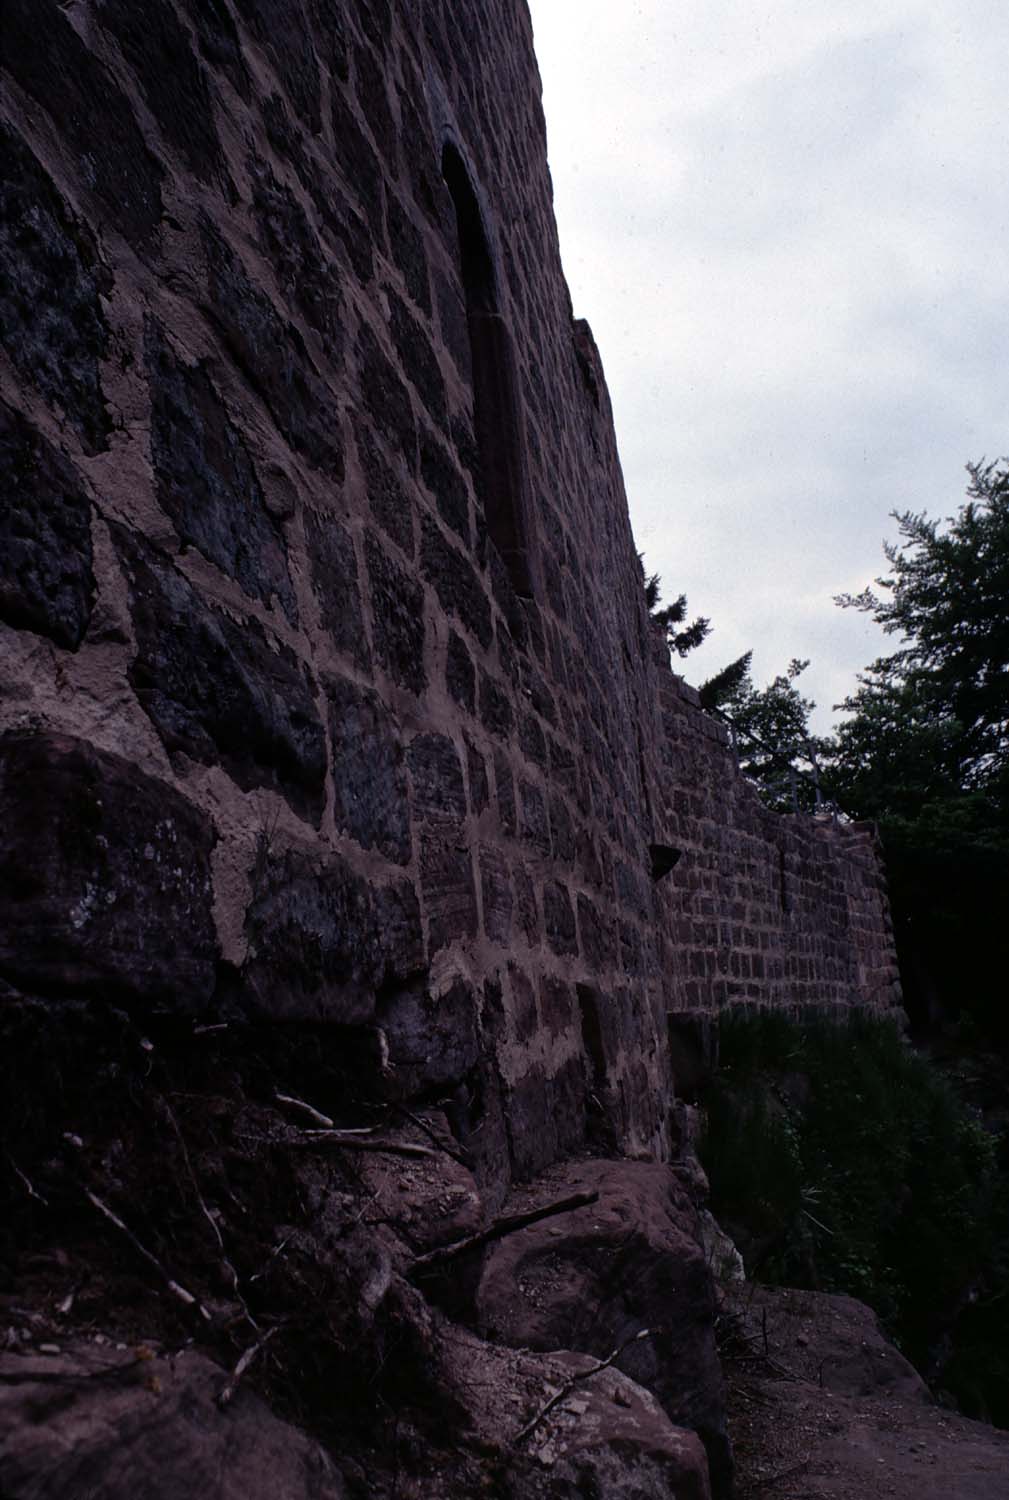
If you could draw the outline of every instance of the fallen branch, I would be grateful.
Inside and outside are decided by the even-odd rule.
[[[211,1321],[211,1315],[195,1296],[174,1279],[153,1253],[148,1250],[117,1214],[95,1194],[88,1188],[82,1187],[82,1192],[95,1209],[125,1236],[139,1255],[155,1268],[165,1281],[171,1293],[181,1302],[188,1307],[194,1308],[205,1321]]]
[[[548,1217],[590,1205],[598,1201],[598,1192],[575,1194],[536,1209],[498,1218],[482,1231],[427,1252],[414,1260],[410,1269],[414,1271],[425,1268],[477,1248],[491,1241],[522,1229]]]
[[[12,1156],[8,1155],[8,1159],[15,1173],[25,1188],[30,1197],[38,1201],[44,1206],[48,1207],[48,1201],[34,1186],[24,1172],[20,1169]]]
[[[400,1114],[411,1122],[426,1135],[439,1150],[463,1167],[468,1169],[470,1165],[465,1156],[445,1143],[435,1130],[422,1118],[400,1104],[392,1105]]]
[[[516,1445],[524,1441],[546,1417],[572,1393],[576,1386],[611,1366],[632,1344],[653,1336],[660,1331],[646,1328],[639,1331],[627,1339],[602,1360],[589,1369],[575,1374],[544,1404],[519,1432],[514,1441]]]
[[[227,1381],[216,1397],[216,1405],[223,1410],[232,1400],[244,1375],[258,1355],[278,1330],[276,1326],[268,1330],[252,1345],[244,1352],[235,1365]]]
[[[319,1126],[330,1129],[336,1127],[333,1119],[319,1111],[306,1102],[296,1097],[276,1092],[274,1097],[277,1102],[301,1111]]]
[[[439,1153],[429,1148],[411,1143],[404,1143],[380,1139],[365,1139],[362,1135],[347,1131],[321,1129],[303,1132],[302,1137],[283,1143],[291,1147],[307,1149],[326,1145],[350,1150],[393,1153],[407,1156],[436,1159]]]

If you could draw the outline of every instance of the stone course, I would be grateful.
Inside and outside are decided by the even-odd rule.
[[[899,997],[885,891],[872,829],[769,814],[739,775],[725,733],[672,671],[647,617],[602,368],[587,324],[573,321],[558,254],[529,20],[523,5],[159,0],[143,10],[119,0],[67,7],[50,0],[6,0],[3,19],[0,454],[9,512],[0,524],[1,978],[38,994],[110,991],[140,1005],[210,1006],[225,975],[228,1005],[282,1020],[322,1020],[372,1035],[376,1085],[401,1097],[456,1090],[461,1143],[521,1180],[601,1135],[627,1155],[667,1157],[673,1092],[666,1015],[743,1004],[891,1007]],[[442,174],[446,145],[468,178],[467,208]],[[473,393],[499,405],[495,451]],[[657,878],[655,846],[680,856]]]

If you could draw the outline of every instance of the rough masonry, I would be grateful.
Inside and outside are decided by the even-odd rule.
[[[4,0],[0,121],[0,535],[0,978],[22,994],[202,1017],[235,1016],[340,1027],[384,1090],[402,1101],[453,1098],[452,1126],[492,1211],[510,1186],[601,1140],[625,1157],[666,1160],[673,1089],[666,1016],[735,1003],[891,1007],[898,994],[885,891],[871,830],[768,813],[738,773],[725,733],[674,674],[648,620],[601,364],[587,324],[573,319],[558,252],[530,22],[522,0],[144,0]]]

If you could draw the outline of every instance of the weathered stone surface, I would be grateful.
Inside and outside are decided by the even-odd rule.
[[[444,610],[458,619],[485,649],[490,645],[493,633],[490,605],[476,573],[463,554],[445,540],[437,526],[425,517],[423,524],[421,561],[424,575],[434,588]]]
[[[471,811],[476,817],[489,805],[489,786],[486,762],[481,752],[466,738],[468,778]]]
[[[318,821],[324,804],[326,764],[325,736],[308,673],[286,647],[274,647],[257,621],[238,622],[204,603],[191,584],[165,555],[122,526],[113,527],[114,538],[128,581],[138,651],[129,669],[130,683],[169,751],[210,765],[220,762],[241,788],[276,787],[302,816]]]
[[[394,1073],[394,1086],[404,1097],[413,1097],[436,1087],[441,1088],[460,1083],[478,1062],[480,1053],[476,998],[472,985],[467,980],[457,979],[442,993],[434,994],[421,982],[398,989],[382,1001],[377,1017],[386,1037],[389,1064]]]
[[[474,936],[477,928],[477,909],[471,857],[467,846],[436,835],[428,835],[421,839],[421,888],[424,904],[429,920],[429,951],[432,955],[455,940]]]
[[[393,260],[400,270],[410,295],[417,307],[429,317],[431,312],[431,303],[429,283],[429,269],[421,235],[395,195],[389,194],[387,202],[387,222],[389,243]]]
[[[358,453],[365,479],[368,501],[375,518],[388,536],[397,544],[407,557],[412,559],[416,550],[413,521],[413,505],[403,485],[393,469],[381,455],[375,442],[367,428],[358,422],[355,427]]]
[[[519,1182],[535,1177],[550,1164],[584,1146],[586,1110],[586,1082],[582,1058],[572,1058],[551,1075],[539,1065],[532,1066],[519,1081],[507,1089],[506,1114],[513,1179]]]
[[[161,187],[164,171],[145,143],[129,103],[106,68],[86,46],[55,0],[5,0],[3,12],[3,63],[22,88],[55,117],[76,160],[80,182],[98,194],[111,226],[119,230],[134,248],[143,249],[162,217]],[[39,45],[40,33],[45,35],[45,46]]]
[[[88,626],[95,592],[90,524],[92,509],[80,475],[21,415],[0,400],[0,490],[5,498],[0,515],[0,619],[17,628],[26,628],[46,636],[65,648],[77,649]]]
[[[471,714],[475,712],[476,702],[476,677],[474,665],[465,644],[455,631],[450,630],[446,662],[446,685],[451,697]]]
[[[300,333],[291,323],[283,319],[265,293],[254,284],[238,255],[207,221],[203,230],[211,311],[228,349],[253,389],[261,397],[285,439],[312,464],[339,479],[343,474],[343,456],[334,415],[335,398],[319,377]]]
[[[343,1500],[346,1492],[341,1476],[327,1453],[298,1429],[280,1420],[245,1387],[223,1411],[216,1403],[229,1372],[190,1348],[174,1355],[111,1349],[75,1341],[57,1355],[33,1352],[0,1355],[0,1461],[7,1500],[67,1500],[70,1495],[88,1496],[90,1500],[125,1500],[142,1492],[150,1500],[189,1500],[193,1495],[213,1494],[216,1500],[274,1500],[281,1495],[297,1495],[300,1500]]]
[[[58,405],[90,454],[105,448],[110,422],[101,387],[100,367],[108,348],[109,335],[99,296],[109,292],[113,280],[88,229],[75,219],[46,172],[25,144],[0,121],[0,340],[21,376],[33,383],[50,404]],[[4,42],[6,48],[8,16],[4,16]]]
[[[480,846],[480,863],[483,915],[485,931],[491,941],[505,946],[510,942],[513,899],[507,863],[500,852],[490,846]]]
[[[335,85],[331,92],[331,114],[336,163],[346,182],[358,198],[367,217],[373,240],[381,246],[384,239],[384,209],[383,172],[379,160],[359,125],[356,105],[351,103],[344,89]]]
[[[418,735],[411,743],[407,753],[413,793],[412,804],[416,817],[429,827],[461,832],[461,825],[466,816],[467,809],[461,762],[454,743],[443,734]]]
[[[423,587],[413,577],[388,555],[372,534],[368,533],[365,539],[365,553],[373,615],[373,634],[376,656],[393,678],[403,686],[418,694],[422,692],[426,684],[424,660],[425,624]]]
[[[394,364],[386,355],[372,330],[365,324],[359,332],[356,346],[360,375],[361,389],[369,416],[376,430],[400,452],[411,471],[416,465],[416,427],[409,393]]]
[[[402,748],[390,713],[377,695],[344,679],[330,683],[327,689],[333,756],[332,779],[336,825],[367,849],[377,849],[395,863],[404,864],[410,859],[411,846],[407,790]]]
[[[390,329],[400,363],[422,404],[437,427],[444,428],[447,418],[447,400],[444,382],[430,337],[405,304],[391,289],[386,289],[390,312]]]
[[[320,607],[321,622],[338,651],[352,658],[366,669],[371,663],[363,619],[360,582],[353,538],[331,513],[305,512],[305,529],[313,584]]]
[[[321,129],[321,91],[318,60],[304,0],[239,0],[238,8],[247,21],[255,37],[269,57],[292,104],[314,134]]]
[[[253,162],[253,208],[258,225],[260,242],[292,307],[302,312],[307,327],[318,335],[328,358],[337,365],[343,352],[343,301],[338,273],[323,248],[306,212],[292,191],[263,163]]]
[[[432,496],[443,519],[465,543],[469,543],[471,534],[469,497],[463,478],[440,441],[430,434],[423,432],[420,442],[420,469],[422,481]]]
[[[126,59],[139,80],[146,102],[171,148],[180,154],[189,170],[204,182],[221,181],[235,194],[226,169],[216,129],[210,92],[202,69],[192,51],[187,33],[167,0],[146,0],[141,11],[128,0],[100,0],[98,18],[113,34]]]
[[[162,1002],[186,1011],[207,1002],[213,989],[216,940],[211,912],[210,857],[215,835],[209,821],[182,796],[124,760],[64,735],[11,731],[0,739],[0,975],[35,992],[127,999],[144,1004]]]
[[[654,1335],[633,1344],[618,1361],[619,1368],[654,1393],[674,1422],[698,1432],[706,1446],[715,1494],[727,1495],[731,1480],[731,1461],[725,1432],[721,1375],[714,1346],[714,1298],[709,1270],[694,1235],[694,1213],[669,1167],[638,1163],[596,1161],[569,1167],[564,1173],[564,1189],[597,1192],[600,1200],[589,1208],[553,1217],[502,1239],[486,1253],[477,1300],[480,1331],[514,1346],[541,1350],[571,1348],[602,1358],[643,1327],[655,1330]],[[516,1196],[516,1207],[549,1200],[557,1182],[548,1175],[533,1189]],[[613,1276],[613,1257],[619,1253],[621,1274]]]
[[[238,33],[233,19],[223,0],[183,0],[184,8],[195,28],[200,52],[209,65],[224,73],[238,94],[247,102],[251,94],[251,79],[243,58]]]
[[[419,906],[413,889],[407,881],[370,885],[335,854],[317,858],[310,851],[290,851],[280,856],[264,851],[255,879],[255,892],[245,917],[249,949],[242,976],[244,993],[259,1012],[278,1019],[316,1019],[343,1024],[365,1024],[374,1018],[377,992],[383,987],[407,985],[423,966],[423,946]]]
[[[479,713],[481,721],[488,733],[498,738],[505,739],[509,736],[513,723],[514,712],[509,694],[502,684],[495,678],[481,671],[479,693]]]
[[[543,856],[549,857],[551,850],[550,830],[545,798],[542,789],[537,785],[523,780],[519,782],[520,803],[521,807],[520,829],[523,842]]]
[[[151,319],[147,327],[146,350],[151,389],[151,452],[159,501],[172,520],[183,546],[194,545],[209,559],[240,584],[247,594],[268,604],[275,594],[291,623],[297,622],[297,607],[287,562],[287,545],[282,528],[268,510],[250,453],[203,366],[189,365],[175,355],[162,328]]]

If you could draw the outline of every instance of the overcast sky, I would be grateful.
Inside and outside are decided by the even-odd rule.
[[[686,591],[691,611],[712,617],[714,635],[679,668],[696,683],[752,645],[757,681],[767,681],[795,655],[813,658],[803,682],[820,706],[819,727],[885,641],[860,615],[834,607],[833,594],[858,591],[884,569],[881,542],[897,533],[888,511],[911,508],[948,516],[963,499],[965,460],[1009,452],[1009,4],[974,0],[762,0],[706,0],[530,0],[541,72],[562,254],[577,315],[589,319],[605,362],[637,544],[671,596]]]

